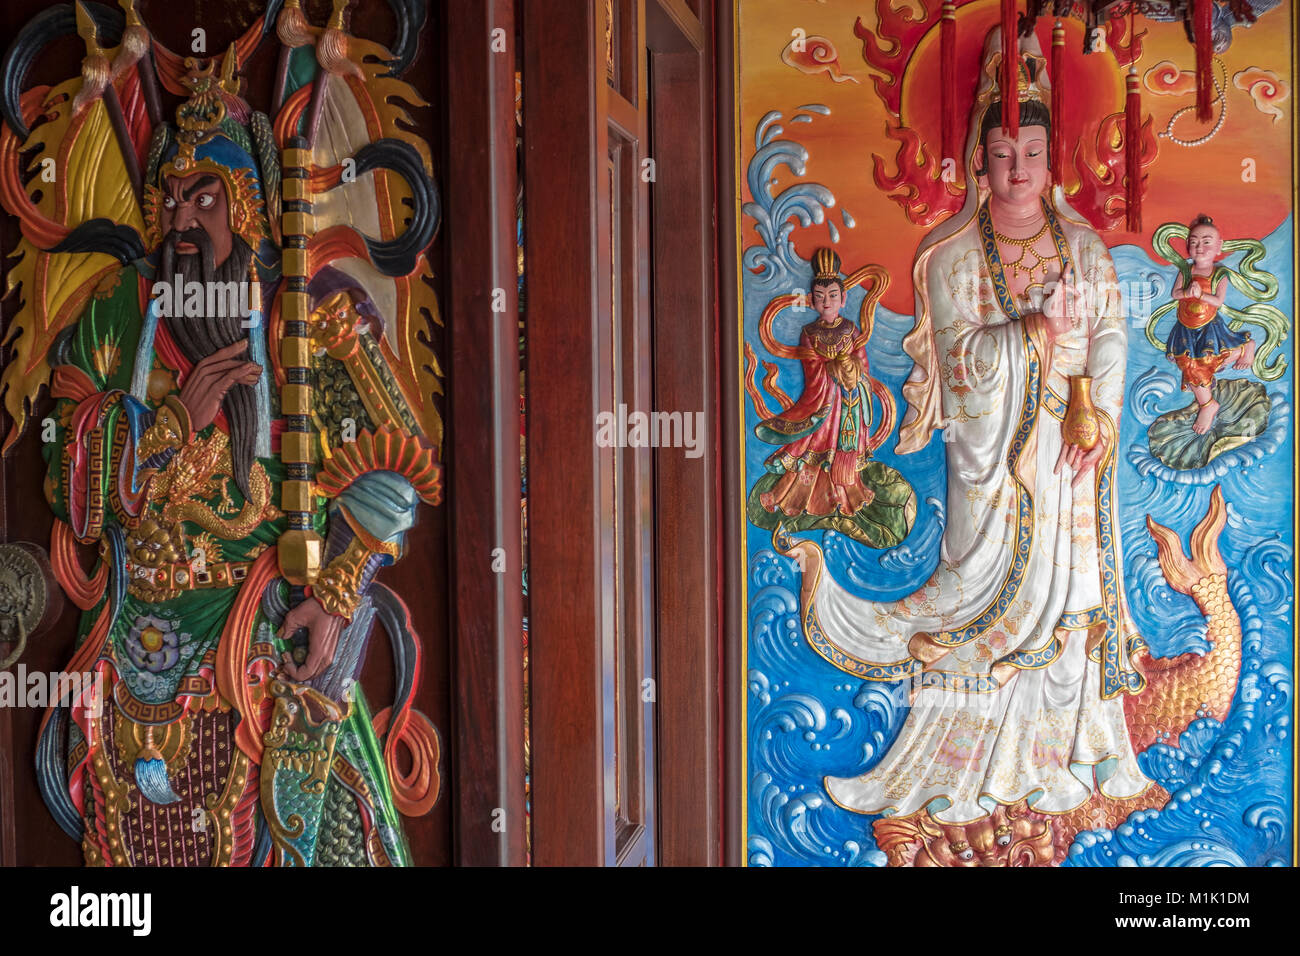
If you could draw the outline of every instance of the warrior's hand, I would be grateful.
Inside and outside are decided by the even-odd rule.
[[[324,672],[333,661],[344,622],[343,617],[327,612],[314,596],[302,602],[287,613],[277,636],[288,640],[299,628],[305,628],[309,631],[308,656],[304,663],[300,665],[294,662],[288,652],[282,656],[284,674],[294,681],[302,683],[312,680]]]
[[[190,417],[190,424],[194,433],[202,430],[214,420],[227,391],[236,384],[254,384],[262,372],[261,366],[240,355],[247,350],[247,341],[238,341],[202,359],[188,376],[179,397]]]

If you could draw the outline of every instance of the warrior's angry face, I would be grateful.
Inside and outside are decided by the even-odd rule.
[[[229,257],[234,241],[228,223],[228,199],[224,183],[215,175],[199,172],[184,177],[168,175],[164,177],[162,198],[159,211],[159,220],[163,237],[173,233],[181,234],[191,230],[201,230],[211,241],[214,265],[219,266]],[[176,242],[175,251],[181,255],[193,255],[200,251],[196,244],[183,240]]]

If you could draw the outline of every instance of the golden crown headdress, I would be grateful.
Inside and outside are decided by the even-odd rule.
[[[1016,78],[1017,98],[1019,102],[1036,101],[1050,108],[1051,88],[1046,67],[1046,60],[1035,35],[1020,37],[1018,45]],[[993,103],[1001,100],[1000,75],[1003,56],[1001,46],[1001,27],[995,27],[990,32],[986,40],[975,106],[975,115],[981,115]]]
[[[840,279],[840,269],[841,261],[838,255],[834,250],[827,248],[820,248],[815,251],[812,259],[812,263],[815,281],[831,279]]]

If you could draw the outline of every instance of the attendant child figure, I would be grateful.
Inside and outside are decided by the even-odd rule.
[[[1200,410],[1192,427],[1196,434],[1205,434],[1213,423],[1220,406],[1213,396],[1212,388],[1215,375],[1230,363],[1233,369],[1247,369],[1251,367],[1257,347],[1250,334],[1232,331],[1217,312],[1224,302],[1226,287],[1226,270],[1214,265],[1222,256],[1223,237],[1209,216],[1201,214],[1190,224],[1187,247],[1191,263],[1190,275],[1176,284],[1171,295],[1178,301],[1177,319],[1166,346],[1167,357],[1177,365],[1182,374],[1182,389],[1192,391]]]

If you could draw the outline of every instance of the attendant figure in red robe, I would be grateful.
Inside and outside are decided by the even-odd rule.
[[[814,278],[810,289],[812,306],[819,318],[803,327],[799,345],[804,373],[804,392],[792,406],[756,426],[756,435],[764,441],[782,446],[764,462],[768,471],[782,476],[771,490],[759,497],[768,512],[780,511],[789,516],[842,514],[848,517],[872,502],[875,493],[863,484],[860,471],[870,458],[869,437],[872,409],[866,337],[858,326],[840,314],[846,296],[837,253],[829,249],[818,249],[813,258]]]

